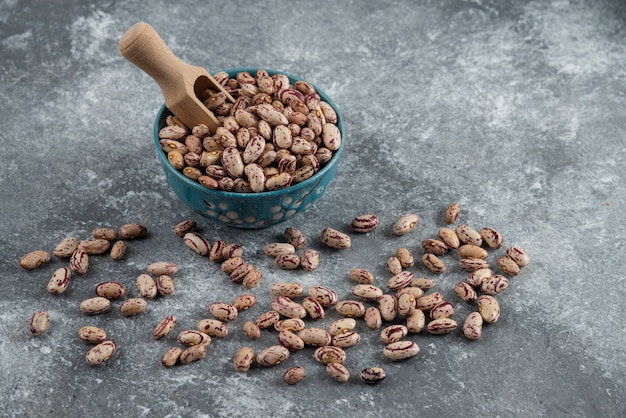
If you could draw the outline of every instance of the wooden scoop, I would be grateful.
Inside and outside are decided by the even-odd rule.
[[[144,22],[137,22],[120,39],[118,46],[122,55],[153,78],[161,88],[167,108],[171,111],[185,124],[190,128],[199,124],[204,124],[214,133],[217,127],[222,126],[218,119],[202,102],[199,97],[206,88],[225,93],[228,101],[234,102],[233,98],[204,68],[187,64],[174,55],[153,27]]]

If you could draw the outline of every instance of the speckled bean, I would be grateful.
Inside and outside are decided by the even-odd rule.
[[[472,286],[478,287],[487,279],[493,275],[493,271],[488,268],[482,268],[469,273],[465,281]]]
[[[285,255],[280,255],[276,257],[275,262],[278,267],[282,269],[289,270],[294,270],[300,267],[300,257],[296,254],[283,254]]]
[[[516,246],[512,246],[506,249],[506,255],[514,261],[519,267],[523,267],[528,265],[530,260],[528,254],[524,250]]]
[[[204,344],[199,344],[186,348],[180,355],[179,359],[181,364],[188,364],[195,361],[205,358],[207,353],[207,346]]]
[[[122,225],[119,229],[118,234],[118,238],[127,240],[131,239],[135,239],[144,237],[147,233],[147,229],[144,225],[137,223],[130,223]]]
[[[343,364],[339,363],[326,363],[326,373],[336,381],[342,383],[349,382],[350,374],[347,368]]]
[[[53,273],[48,283],[47,288],[48,292],[52,294],[61,294],[66,291],[69,285],[71,277],[71,270],[67,267],[60,267]]]
[[[320,285],[313,285],[307,288],[307,295],[315,299],[324,307],[328,307],[336,305],[338,302],[338,296],[334,291],[327,287]]]
[[[393,225],[392,230],[393,234],[400,236],[405,234],[411,231],[415,228],[419,221],[419,216],[415,214],[410,213],[404,215],[397,219]]]
[[[99,344],[107,339],[107,334],[105,330],[101,328],[94,326],[84,326],[79,329],[78,334],[80,339],[85,342],[93,344]]]
[[[427,324],[427,331],[431,334],[439,335],[440,334],[445,334],[449,333],[453,331],[457,328],[457,322],[450,318],[444,317],[442,318],[434,319]]]
[[[177,347],[173,347],[166,351],[161,360],[161,364],[165,367],[172,367],[178,362],[183,351],[181,348]]]
[[[182,237],[188,233],[194,231],[197,225],[195,221],[193,220],[184,220],[180,222],[174,227],[174,232],[177,236]]]
[[[101,313],[107,311],[110,307],[111,303],[109,299],[97,296],[98,297],[90,298],[86,299],[81,302],[79,308],[83,313],[93,315]]]
[[[257,354],[256,359],[257,363],[262,366],[269,367],[277,365],[289,358],[290,353],[288,349],[280,345],[273,345],[264,349]]]
[[[406,270],[404,270],[394,275],[388,280],[386,285],[389,290],[396,291],[402,288],[406,287],[410,285],[414,277],[413,272]]]
[[[317,250],[312,249],[304,250],[300,256],[300,264],[303,269],[307,271],[312,271],[316,269],[319,265],[319,254]]]
[[[238,372],[247,372],[250,368],[255,358],[253,348],[245,346],[239,349],[235,355],[233,359],[234,368]]]
[[[290,298],[285,296],[276,296],[271,303],[272,309],[277,312],[281,315],[288,318],[303,318],[307,315],[307,311],[301,304],[294,301]]]
[[[481,337],[482,333],[483,322],[483,318],[479,312],[471,312],[466,318],[463,325],[463,332],[466,338],[473,340],[477,340]]]
[[[382,320],[388,322],[392,321],[396,318],[398,310],[397,298],[393,295],[389,294],[385,294],[378,302],[378,307]]]
[[[308,314],[310,318],[315,320],[319,319],[323,319],[325,316],[325,311],[323,306],[315,299],[309,296],[302,299],[302,305]]]
[[[512,276],[517,276],[520,272],[520,268],[518,264],[514,260],[507,256],[501,256],[496,259],[496,264],[501,271],[505,274]]]
[[[449,318],[455,313],[455,309],[454,304],[448,301],[445,301],[433,307],[430,311],[429,315],[431,319]]]
[[[303,366],[294,366],[285,371],[283,375],[283,381],[289,385],[293,385],[298,383],[303,380],[306,376],[306,372]]]
[[[346,249],[351,247],[351,240],[349,236],[335,229],[331,228],[326,228],[322,231],[321,238],[321,242],[327,246],[331,248],[340,249]]]
[[[137,279],[137,286],[139,293],[141,297],[150,299],[156,297],[158,290],[156,283],[153,278],[149,275],[144,273],[139,275]]]
[[[439,258],[435,255],[431,253],[425,253],[422,257],[422,264],[432,272],[438,274],[444,273],[446,270],[446,266],[444,262]]]
[[[417,287],[423,290],[427,290],[431,289],[436,285],[436,281],[433,279],[422,277],[414,277],[409,286],[413,287]]]
[[[127,247],[125,242],[121,240],[117,240],[119,241],[114,242],[112,246],[109,254],[111,259],[117,261],[122,259],[126,253]]]
[[[453,224],[457,219],[460,213],[460,206],[456,203],[452,203],[445,209],[444,214],[444,221],[448,224]]]
[[[178,272],[179,268],[177,264],[167,261],[162,261],[158,262],[154,262],[147,266],[147,271],[151,274],[155,276],[164,275],[172,275]]]
[[[476,292],[470,284],[466,282],[457,282],[454,287],[454,291],[462,300],[466,302],[473,303],[477,298]]]
[[[374,277],[371,272],[361,268],[354,268],[349,271],[349,276],[351,280],[356,282],[360,284],[374,284]]]
[[[429,238],[422,241],[421,245],[425,252],[432,254],[438,255],[442,255],[446,253],[449,249],[447,245],[443,241],[433,238]]]
[[[499,275],[495,275],[482,282],[480,288],[482,293],[489,295],[495,295],[500,293],[506,289],[509,284],[509,280],[505,276]]]
[[[88,351],[86,355],[86,362],[90,365],[100,365],[114,355],[117,349],[116,343],[110,340],[99,343]]]
[[[380,331],[379,338],[383,343],[387,344],[398,341],[403,338],[408,334],[408,329],[405,325],[395,324],[384,328]]]
[[[229,275],[229,279],[231,282],[238,283],[242,282],[248,273],[252,271],[255,267],[250,263],[246,263],[244,262],[233,270]]]
[[[394,255],[387,258],[386,263],[386,268],[389,273],[393,275],[397,274],[401,272],[403,268],[401,263],[399,259]]]
[[[366,324],[369,329],[375,330],[379,329],[382,325],[382,318],[381,313],[379,309],[375,307],[368,307],[365,312],[364,317]]]
[[[114,281],[106,281],[98,284],[95,289],[96,296],[104,297],[108,299],[117,299],[123,297],[126,293],[125,287],[122,283]]]
[[[450,249],[455,249],[460,246],[460,242],[458,237],[456,233],[452,229],[443,227],[439,229],[438,234],[438,238]]]
[[[285,230],[283,235],[287,242],[293,246],[296,250],[305,247],[307,243],[307,239],[305,235],[301,231],[295,227],[289,225]]]
[[[200,234],[196,232],[188,232],[183,238],[185,245],[201,256],[205,256],[209,254],[211,247],[209,241]]]
[[[129,316],[133,316],[138,314],[144,312],[147,307],[147,301],[142,298],[130,298],[121,303],[119,310],[122,316],[128,317]]]
[[[297,318],[286,318],[288,319],[279,320],[274,323],[274,328],[278,331],[286,330],[294,332],[300,331],[304,329],[306,324],[303,319]]]
[[[362,381],[368,384],[377,384],[385,380],[386,374],[383,368],[377,367],[369,367],[364,369],[359,372],[359,376]]]
[[[270,310],[265,312],[261,314],[256,318],[255,323],[260,329],[266,329],[274,325],[280,320],[280,313],[274,310]]]
[[[440,292],[433,292],[426,295],[416,300],[416,308],[423,311],[427,311],[431,309],[440,303],[444,302],[444,295]]]
[[[465,244],[469,244],[478,246],[482,246],[482,238],[479,232],[474,229],[469,225],[461,224],[456,227],[455,231],[461,243]]]
[[[501,234],[495,229],[490,227],[484,227],[479,230],[479,233],[488,247],[492,249],[498,249],[502,247],[503,243],[503,238]]]
[[[483,248],[475,245],[469,244],[464,244],[458,248],[458,253],[461,258],[473,258],[485,260],[488,256],[487,251]]]
[[[48,328],[50,320],[50,316],[48,312],[44,310],[39,310],[34,312],[30,319],[29,324],[29,331],[32,336],[39,336],[45,332]]]
[[[313,358],[318,362],[323,364],[334,363],[344,363],[346,359],[346,354],[343,348],[337,346],[329,345],[324,345],[326,346],[321,346],[316,349],[313,354]]]
[[[414,309],[411,313],[407,318],[406,322],[406,326],[409,333],[417,333],[421,332],[424,328],[425,324],[425,316],[424,312],[418,309]]]
[[[489,265],[488,261],[478,258],[471,257],[462,258],[459,262],[459,267],[466,271],[471,272],[482,269],[488,269]]]
[[[261,335],[261,330],[259,326],[254,322],[250,321],[245,321],[242,328],[243,328],[244,334],[248,337],[253,340],[258,339]]]
[[[69,258],[74,252],[78,247],[78,243],[79,243],[78,239],[72,236],[68,236],[61,240],[54,249],[53,253],[56,257],[63,258]]]
[[[209,307],[209,311],[216,319],[228,322],[232,321],[236,319],[238,315],[238,311],[233,305],[223,302],[213,302]]]
[[[306,345],[315,346],[321,346],[330,345],[332,341],[332,337],[325,329],[321,328],[314,327],[310,327],[299,331],[297,335],[303,340]]]
[[[248,293],[250,294],[243,294],[236,297],[233,302],[232,305],[240,312],[248,309],[255,305],[257,301],[256,295]]]
[[[25,269],[30,270],[34,269],[50,261],[51,258],[50,253],[44,250],[36,250],[26,254],[20,258],[19,263],[21,267]]]
[[[383,355],[388,359],[395,361],[399,361],[407,359],[416,356],[420,351],[419,347],[415,342],[411,341],[397,341],[388,344],[384,347],[383,351]]]
[[[361,302],[354,300],[343,300],[338,302],[335,306],[336,311],[340,314],[344,316],[354,318],[358,318],[363,316],[365,312],[365,306]]]
[[[415,309],[416,299],[410,292],[405,292],[397,296],[398,314],[405,317],[409,315]]]
[[[80,274],[84,274],[88,271],[89,265],[89,256],[85,251],[80,249],[76,249],[71,256],[69,262],[69,266],[71,270],[75,273]]]
[[[374,231],[379,225],[379,219],[377,215],[373,214],[365,214],[357,216],[352,220],[351,224],[353,231],[360,233],[366,233]]]
[[[153,338],[156,340],[160,339],[164,337],[170,333],[176,324],[177,320],[176,316],[170,315],[164,318],[158,323],[153,332]]]
[[[410,250],[404,247],[398,247],[395,252],[395,256],[397,257],[400,262],[402,267],[404,268],[408,268],[413,266],[415,262],[414,257]]]
[[[497,322],[500,316],[500,309],[499,304],[493,296],[489,295],[482,295],[476,300],[480,314],[485,322],[489,323],[493,323]]]
[[[383,295],[383,290],[373,285],[360,284],[353,287],[351,291],[352,295],[361,300],[372,302],[379,300]]]

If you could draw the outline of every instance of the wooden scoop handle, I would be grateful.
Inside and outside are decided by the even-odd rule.
[[[208,117],[214,120],[210,124],[219,123],[213,114],[201,105],[198,97],[200,90],[208,87],[226,93],[227,100],[234,101],[232,97],[204,68],[187,64],[178,58],[170,49],[152,26],[144,22],[138,22],[128,29],[120,39],[118,46],[121,54],[128,60],[145,72],[155,80],[161,88],[167,107],[185,122],[185,118],[194,123]]]

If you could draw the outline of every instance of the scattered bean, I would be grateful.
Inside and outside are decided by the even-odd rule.
[[[48,312],[44,310],[39,310],[34,312],[30,319],[29,326],[29,331],[31,335],[35,336],[39,336],[45,332],[48,328],[50,320],[50,316]]]

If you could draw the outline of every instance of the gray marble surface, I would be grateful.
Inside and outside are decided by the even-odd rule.
[[[392,1],[98,1],[0,1],[0,212],[0,261],[3,287],[0,298],[0,407],[1,416],[183,416],[380,416],[621,417],[625,415],[625,283],[624,275],[626,179],[626,6],[620,0]],[[261,250],[264,244],[280,239],[286,224],[248,232],[212,224],[179,203],[166,183],[151,140],[152,122],[163,99],[156,83],[120,56],[116,43],[127,28],[139,20],[151,23],[182,60],[214,70],[250,66],[283,70],[312,81],[326,91],[341,108],[347,123],[346,149],[333,184],[321,200],[290,223],[304,231],[323,257],[320,267],[312,273],[279,270]],[[493,225],[503,233],[507,245],[519,245],[529,253],[532,261],[498,298],[503,314],[498,322],[485,327],[482,339],[470,343],[459,331],[444,336],[410,335],[422,350],[418,356],[397,364],[384,359],[377,333],[359,323],[362,342],[349,350],[346,365],[353,375],[348,383],[335,383],[312,358],[312,348],[294,354],[280,366],[235,373],[231,357],[244,344],[258,350],[275,343],[276,333],[269,331],[253,342],[242,334],[241,325],[270,307],[269,285],[281,281],[328,285],[343,298],[350,298],[349,268],[362,267],[374,272],[378,286],[386,286],[385,259],[402,245],[421,255],[421,242],[443,226],[442,211],[452,201],[462,205],[460,221],[476,228]],[[172,232],[173,225],[184,219],[195,218],[206,237],[244,244],[246,258],[263,270],[263,282],[254,290],[259,304],[232,323],[228,337],[211,343],[206,360],[166,370],[159,362],[166,349],[177,345],[174,336],[155,342],[150,335],[156,323],[168,313],[178,316],[177,330],[194,327],[212,301],[229,301],[246,290],[228,281],[217,265],[190,252]],[[51,273],[66,262],[57,259],[31,272],[19,268],[18,259],[36,248],[50,251],[67,234],[87,239],[94,226],[119,226],[127,222],[141,222],[150,229],[147,238],[131,242],[122,262],[94,256],[88,274],[73,278],[69,291],[55,298],[45,290]],[[125,319],[115,310],[89,318],[77,308],[100,281],[119,280],[136,296],[135,279],[152,261],[169,260],[180,264],[175,295],[151,300],[145,314]],[[328,225],[347,232],[354,215],[376,212],[382,221],[377,232],[354,236],[352,249],[332,252],[319,244],[320,231]],[[89,367],[83,359],[88,348],[77,336],[77,330],[88,323],[104,327],[120,347],[116,355],[100,367]],[[466,276],[450,253],[447,273],[435,277],[417,263],[412,272],[437,279],[437,289],[456,304],[459,323],[475,307],[459,301],[451,287]],[[421,222],[412,233],[397,238],[389,231],[395,219],[408,211],[420,214]],[[30,337],[26,325],[36,309],[49,310],[52,324],[44,336]],[[369,387],[358,380],[358,371],[367,366],[384,366],[388,376],[382,384]],[[283,371],[296,364],[306,367],[307,379],[292,387],[282,383]],[[339,315],[331,310],[317,326],[325,326]]]

